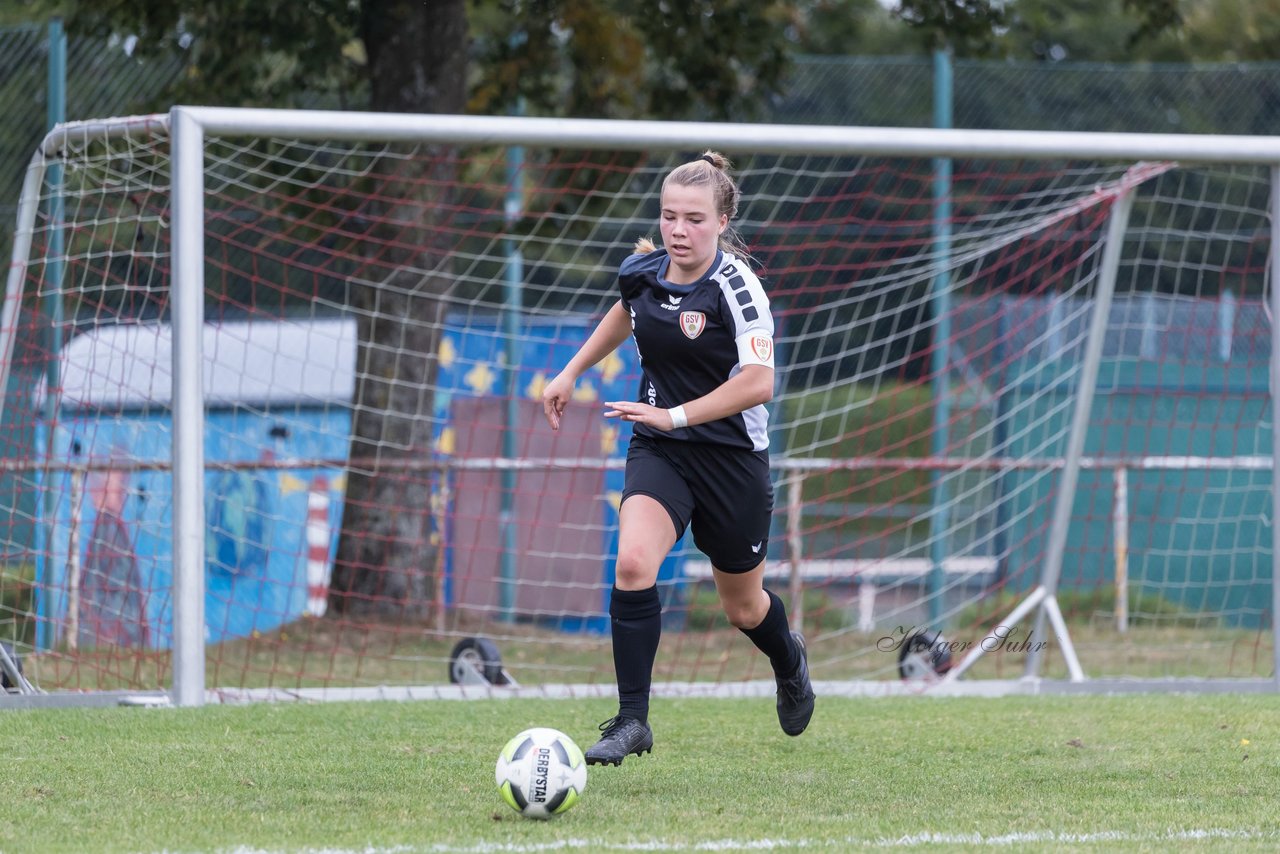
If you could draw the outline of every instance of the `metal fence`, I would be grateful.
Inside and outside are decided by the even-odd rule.
[[[49,36],[47,28],[35,24],[0,29],[0,114],[5,118],[0,124],[0,247],[7,262],[22,181],[32,153],[46,131],[49,96]],[[181,62],[173,57],[142,59],[132,56],[131,43],[126,39],[101,40],[69,37],[67,41],[66,119],[73,120],[121,115],[153,110],[168,85],[182,72]]]
[[[33,149],[45,132],[47,101],[48,40],[43,28],[30,25],[0,30],[0,113],[7,118],[0,128],[0,244],[5,250],[6,262],[23,174]]]
[[[1044,63],[954,60],[954,124],[956,128],[1245,134],[1280,134],[1280,63],[1157,64]],[[932,123],[933,65],[930,57],[802,57],[797,60],[780,94],[767,103],[763,118],[772,122],[926,127]],[[40,25],[0,28],[0,113],[7,117],[0,130],[0,240],[7,251],[22,177],[33,148],[46,131],[48,94],[48,32]],[[68,121],[165,109],[164,90],[183,72],[180,58],[141,58],[134,56],[129,39],[68,38],[66,117]]]
[[[954,127],[969,129],[995,129],[1157,133],[1280,134],[1280,63],[1158,64],[1057,63],[954,60]],[[776,122],[921,127],[932,124],[933,66],[931,58],[848,58],[812,57],[798,59],[782,96],[771,105],[770,118]]]

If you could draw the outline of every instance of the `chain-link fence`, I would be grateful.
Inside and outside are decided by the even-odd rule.
[[[954,123],[958,128],[1245,134],[1280,134],[1280,63],[1162,64],[1043,63],[958,60],[953,63]],[[770,122],[922,127],[932,124],[934,75],[931,57],[800,57],[765,113]],[[43,26],[29,25],[0,30],[0,110],[7,120],[0,126],[0,235],[7,249],[22,178],[31,153],[45,131],[48,93],[48,32]],[[132,55],[129,39],[98,40],[69,38],[67,53],[67,119],[73,120],[155,110],[164,90],[182,71],[181,61],[174,57],[141,59]]]
[[[1045,63],[956,60],[953,65],[954,123],[957,128],[1159,133],[1280,134],[1280,63],[1164,64]],[[933,68],[932,58],[808,58],[798,59],[781,97],[771,106],[773,121],[801,123],[923,127],[932,124]]]
[[[48,91],[48,38],[44,29],[34,26],[0,29],[0,113],[6,117],[0,125],[0,223],[0,246],[4,247],[6,261],[23,176],[32,151],[45,132]]]
[[[49,32],[44,26],[29,25],[0,29],[0,114],[5,118],[0,124],[0,248],[8,260],[21,185],[32,153],[46,132],[49,97]],[[131,55],[131,41],[124,39],[101,40],[68,37],[67,51],[66,120],[78,120],[127,114],[150,109],[167,86],[181,73],[182,63],[173,57],[140,59]]]

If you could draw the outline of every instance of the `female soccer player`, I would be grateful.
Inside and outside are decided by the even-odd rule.
[[[661,250],[643,238],[618,270],[620,297],[569,363],[544,389],[543,409],[550,426],[556,430],[579,377],[634,334],[643,369],[639,401],[608,402],[605,416],[633,423],[619,515],[619,545],[610,608],[613,654],[619,698],[618,714],[601,725],[602,738],[586,752],[587,763],[619,765],[628,755],[651,751],[654,737],[648,722],[652,670],[660,637],[661,607],[656,581],[661,563],[688,526],[699,549],[711,560],[718,595],[727,618],[770,658],[777,682],[777,713],[784,733],[798,736],[808,724],[815,704],[802,636],[790,630],[783,601],[762,586],[773,499],[769,470],[766,403],[772,399],[774,383],[773,321],[767,296],[745,260],[748,256],[730,223],[737,211],[739,192],[724,155],[710,151],[676,168],[663,179],[660,214]]]

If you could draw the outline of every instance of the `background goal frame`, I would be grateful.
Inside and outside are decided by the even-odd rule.
[[[68,123],[50,132],[33,158],[24,183],[0,329],[0,388],[7,382],[23,288],[46,163],[70,140],[89,135],[123,138],[146,129],[163,128],[172,139],[173,330],[172,375],[174,512],[172,537],[175,569],[172,703],[194,707],[206,702],[204,615],[205,508],[204,501],[204,394],[202,383],[205,274],[205,141],[207,137],[273,136],[305,140],[369,140],[433,144],[548,145],[594,147],[628,151],[715,148],[734,153],[910,156],[926,158],[1083,158],[1100,160],[1201,162],[1265,165],[1270,173],[1270,247],[1267,261],[1270,317],[1280,317],[1280,294],[1275,286],[1280,229],[1280,142],[1272,137],[1147,134],[948,130],[860,127],[835,127],[387,114],[175,106],[167,115]],[[1077,401],[1050,537],[1049,558],[1039,585],[1014,613],[1038,612],[1066,636],[1056,601],[1057,570],[1053,557],[1062,548],[1074,483],[1084,457],[1083,435],[1093,388],[1085,385]],[[1107,301],[1107,265],[1114,279],[1114,258],[1104,261],[1083,377],[1089,380],[1089,357],[1098,349]],[[1273,680],[1231,680],[1233,688],[1280,690],[1280,630],[1272,618]],[[1272,524],[1272,615],[1280,613],[1280,530]],[[1271,376],[1280,375],[1280,333],[1271,325]],[[1074,682],[1086,682],[1069,644],[1063,647]],[[1111,228],[1124,231],[1123,188]],[[1280,425],[1280,398],[1273,394],[1270,403],[1272,422]],[[1280,508],[1280,485],[1272,478],[1271,505]],[[1280,431],[1273,431],[1271,460],[1280,454]],[[1040,666],[1034,656],[1028,663],[1027,677],[1037,678]],[[949,678],[952,682],[971,664],[967,659]]]

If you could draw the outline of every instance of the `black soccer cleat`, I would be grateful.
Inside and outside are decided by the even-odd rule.
[[[634,754],[638,756],[651,751],[653,744],[653,736],[651,728],[645,723],[633,718],[617,716],[603,723],[599,727],[603,734],[597,743],[584,752],[587,765],[620,765],[627,755]]]
[[[815,697],[807,663],[807,656],[804,639],[800,633],[792,631],[792,636],[799,649],[799,664],[794,674],[788,678],[776,677],[777,687],[777,713],[782,730],[789,736],[799,736],[807,727],[814,711]]]

